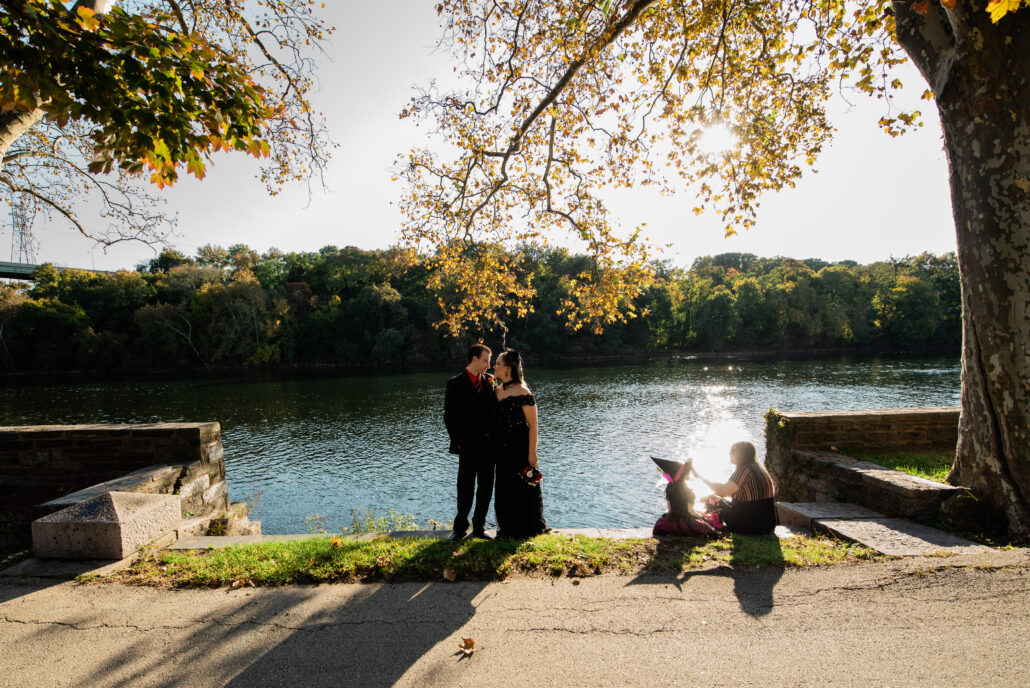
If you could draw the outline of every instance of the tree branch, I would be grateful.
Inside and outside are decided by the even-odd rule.
[[[912,10],[912,0],[893,0],[892,4],[895,16],[897,39],[913,61],[934,93],[939,98],[946,87],[952,64],[955,58],[956,42],[952,24],[939,2],[924,3],[928,8],[924,16]]]
[[[508,180],[507,164],[513,154],[519,150],[523,139],[539,117],[551,106],[568,86],[576,75],[589,60],[606,48],[627,29],[635,23],[644,10],[658,2],[658,0],[636,0],[622,17],[610,24],[600,36],[575,60],[570,64],[561,77],[548,91],[534,109],[518,127],[506,150],[502,152],[490,151],[482,153],[486,156],[501,158],[500,178],[495,181],[490,191],[480,204],[470,212],[465,224],[465,234],[467,238],[473,222],[476,216],[495,196]]]

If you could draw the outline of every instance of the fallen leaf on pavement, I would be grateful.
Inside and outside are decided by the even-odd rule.
[[[475,648],[475,643],[473,638],[463,638],[461,643],[458,645],[460,651],[466,656],[470,656],[474,652]]]
[[[455,581],[457,576],[455,571],[449,567],[445,567],[442,572],[444,579],[451,582]]]

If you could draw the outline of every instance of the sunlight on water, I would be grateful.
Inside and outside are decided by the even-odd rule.
[[[100,384],[8,386],[0,390],[0,424],[219,420],[221,424],[232,500],[260,494],[257,517],[266,533],[305,532],[305,516],[324,513],[331,528],[349,525],[351,509],[396,510],[414,515],[419,522],[453,520],[456,458],[448,454],[442,419],[442,395],[447,372],[354,377],[294,378],[254,377],[231,380],[161,381]],[[744,365],[682,361],[559,369],[533,369],[531,360],[527,378],[537,397],[540,415],[540,452],[546,517],[551,525],[562,527],[634,527],[651,524],[664,509],[664,483],[649,456],[695,461],[695,468],[708,479],[723,480],[730,476],[729,445],[740,440],[752,441],[764,457],[763,418],[768,408],[799,410],[955,405],[959,402],[959,364],[956,358],[787,361],[746,361]],[[690,483],[699,497],[709,492],[699,480]]]

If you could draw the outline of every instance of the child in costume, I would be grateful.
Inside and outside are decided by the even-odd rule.
[[[717,518],[711,523],[694,510],[695,495],[686,482],[692,470],[690,459],[685,463],[651,457],[662,471],[667,482],[665,490],[669,510],[659,518],[653,529],[653,536],[670,535],[701,537],[718,536],[721,525]]]

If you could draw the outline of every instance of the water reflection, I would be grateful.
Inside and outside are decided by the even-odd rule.
[[[447,372],[373,376],[284,379],[261,377],[228,380],[123,382],[9,387],[0,390],[0,424],[217,420],[222,424],[231,497],[236,501],[260,493],[259,515],[266,532],[305,532],[305,516],[324,513],[331,528],[349,524],[351,509],[395,510],[413,514],[422,524],[429,518],[447,522],[453,517],[456,458],[449,455],[442,420],[443,387]],[[742,366],[688,361],[527,371],[540,407],[540,456],[546,479],[544,485],[545,511],[550,524],[562,527],[632,527],[650,524],[665,507],[650,455],[678,459],[693,457],[698,470],[711,480],[729,477],[728,449],[735,440],[751,440],[763,454],[763,417],[768,408],[803,410],[951,405],[959,402],[960,373],[958,359],[935,359],[748,362]],[[697,481],[692,486],[700,496],[707,490]]]

